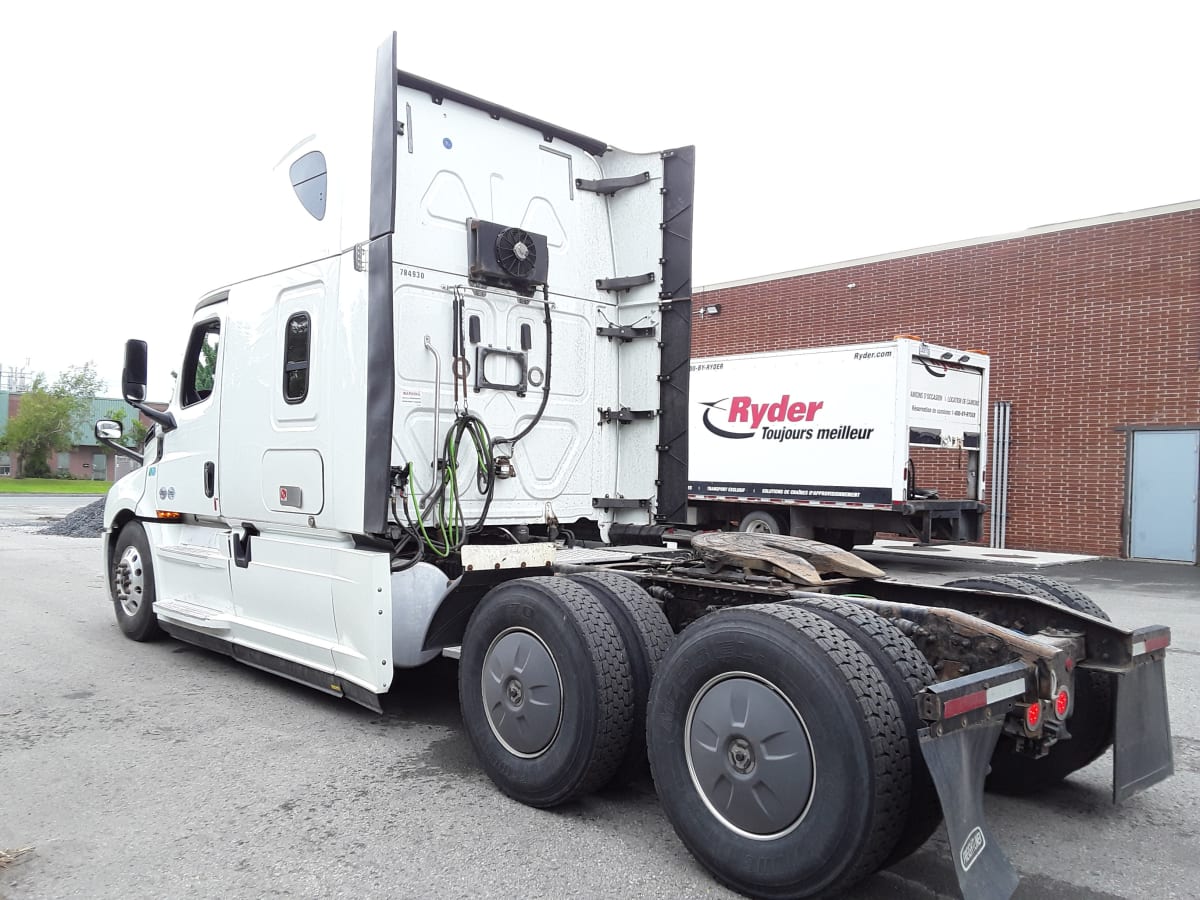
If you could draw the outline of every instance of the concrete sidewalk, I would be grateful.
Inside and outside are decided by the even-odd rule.
[[[869,554],[890,557],[915,558],[943,557],[971,563],[994,563],[1022,568],[1027,567],[1036,568],[1099,559],[1094,556],[1025,550],[1001,549],[962,544],[944,544],[920,545],[894,538],[876,540],[870,545],[862,545],[855,548],[854,553],[861,555]]]

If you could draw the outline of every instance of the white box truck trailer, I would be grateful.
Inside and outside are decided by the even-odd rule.
[[[921,540],[979,540],[983,502],[989,373],[989,356],[908,338],[884,342],[699,358],[691,360],[688,493],[693,522],[701,527],[734,525],[746,532],[791,534],[849,548],[871,542],[876,531],[905,534]],[[931,448],[961,456],[964,475],[961,496],[943,497],[919,486],[913,448]]]
[[[420,666],[442,652],[456,657],[464,731],[489,777],[510,796],[537,807],[553,806],[650,767],[666,813],[690,851],[722,881],[750,895],[805,898],[839,890],[915,850],[945,818],[962,891],[970,898],[1007,898],[1017,880],[983,819],[982,784],[1041,790],[1115,746],[1114,797],[1120,799],[1171,774],[1164,666],[1168,628],[1118,629],[1087,599],[1053,580],[1017,575],[943,587],[900,583],[838,548],[792,536],[686,531],[686,503],[693,148],[638,155],[398,70],[394,35],[377,53],[373,95],[358,107],[346,97],[349,126],[296,143],[268,178],[268,205],[238,211],[255,225],[259,273],[227,284],[196,303],[168,410],[145,404],[147,345],[127,342],[123,395],[157,423],[135,470],[115,483],[106,500],[103,563],[119,627],[135,642],[169,635],[379,710],[396,668]],[[739,386],[746,403],[724,408],[726,430],[850,428],[837,442],[876,425],[834,418],[835,393]],[[877,484],[847,475],[844,484],[898,489],[883,470]],[[96,436],[112,445],[121,424],[99,421]],[[615,543],[660,540],[660,547],[614,547]]]

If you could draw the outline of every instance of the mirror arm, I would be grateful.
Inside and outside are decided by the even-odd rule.
[[[127,395],[125,399],[127,403],[137,409],[149,418],[162,426],[164,433],[174,430],[178,426],[172,413],[157,410],[140,401],[134,400]]]
[[[96,439],[102,444],[108,447],[119,454],[135,460],[141,466],[144,461],[144,456],[129,448],[124,446],[109,438],[99,437]]]

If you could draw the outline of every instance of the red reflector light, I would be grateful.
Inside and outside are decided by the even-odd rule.
[[[1028,730],[1033,731],[1037,728],[1040,720],[1040,703],[1033,703],[1026,709],[1025,718],[1026,726]]]
[[[1063,719],[1066,715],[1069,704],[1069,696],[1066,689],[1062,689],[1058,693],[1055,699],[1055,712],[1058,718]]]
[[[987,706],[987,690],[981,690],[961,697],[946,701],[943,710],[943,716],[947,718]]]

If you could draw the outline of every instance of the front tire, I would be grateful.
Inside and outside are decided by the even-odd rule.
[[[656,789],[669,820],[689,851],[718,879],[739,892],[766,898],[809,897],[843,890],[877,869],[895,846],[907,812],[909,751],[904,725],[887,682],[862,648],[841,629],[802,608],[763,604],[726,610],[702,618],[678,637],[655,678],[648,709],[648,750]]]
[[[110,562],[109,581],[110,594],[119,626],[124,634],[132,640],[140,642],[155,640],[163,635],[153,608],[156,596],[153,563],[148,539],[140,522],[132,521],[124,525],[117,536]]]
[[[530,577],[506,582],[490,590],[470,617],[462,644],[459,673],[460,702],[466,734],[490,779],[509,796],[534,807],[553,807],[597,789],[610,780],[626,755],[635,711],[628,659],[615,624],[603,605],[586,588],[559,577]]]

